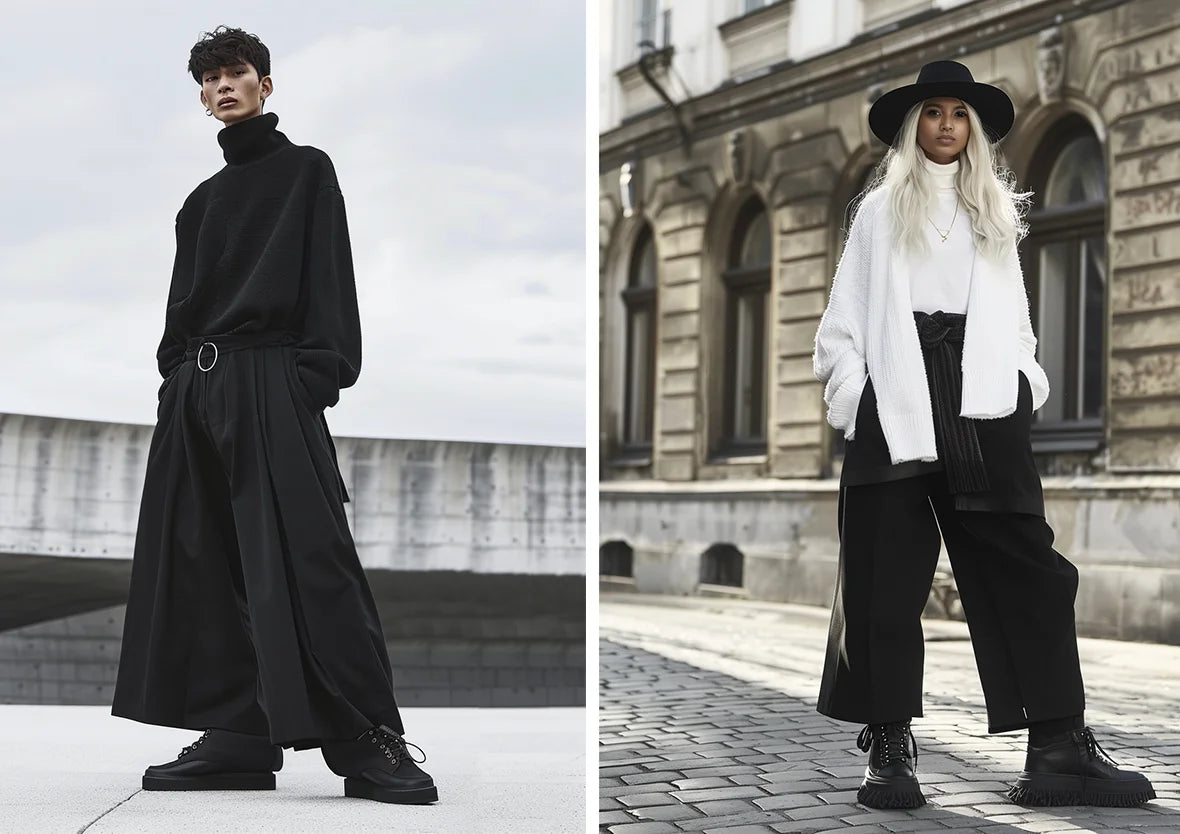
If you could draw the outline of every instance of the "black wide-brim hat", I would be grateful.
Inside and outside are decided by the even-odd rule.
[[[868,118],[871,131],[886,144],[893,145],[906,115],[913,106],[927,99],[941,97],[957,98],[970,105],[977,112],[992,142],[999,141],[1012,127],[1014,120],[1014,108],[1011,100],[1003,90],[991,85],[975,82],[969,69],[964,65],[955,61],[946,60],[928,63],[921,68],[916,83],[897,88],[884,94],[873,103]]]

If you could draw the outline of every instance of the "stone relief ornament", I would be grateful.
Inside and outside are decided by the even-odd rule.
[[[1061,26],[1053,26],[1040,32],[1038,38],[1036,65],[1038,90],[1041,103],[1046,104],[1061,99],[1064,82],[1065,68],[1065,44]]]
[[[726,156],[729,176],[735,184],[743,184],[749,178],[752,139],[746,129],[738,129],[728,134],[726,146],[727,152]]]
[[[620,169],[619,180],[619,189],[624,218],[630,218],[639,207],[638,168],[638,162],[630,161],[623,164]]]

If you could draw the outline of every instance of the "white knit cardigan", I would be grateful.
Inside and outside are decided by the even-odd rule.
[[[880,422],[893,464],[910,460],[937,461],[932,410],[922,352],[914,321],[905,258],[899,254],[891,227],[887,188],[880,188],[866,196],[858,210],[834,278],[830,298],[816,334],[813,362],[815,377],[826,384],[824,392],[828,422],[853,440],[859,402],[867,377],[873,380]],[[1014,250],[999,264],[979,253],[962,268],[972,273],[962,357],[962,417],[993,419],[1013,414],[1018,400],[1018,371],[1023,371],[1031,386],[1034,410],[1041,407],[1049,395],[1048,379],[1035,359],[1036,341],[1030,322],[1028,302],[1018,258]]]

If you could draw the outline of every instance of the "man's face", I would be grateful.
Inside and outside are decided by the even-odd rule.
[[[203,106],[213,111],[213,115],[227,126],[260,115],[262,108],[262,99],[272,91],[272,83],[269,76],[259,79],[257,71],[249,62],[241,61],[215,70],[206,70],[201,77],[201,101]]]
[[[927,158],[939,164],[946,164],[955,160],[965,147],[970,133],[970,125],[966,109],[962,101],[956,98],[935,98],[924,101],[918,122],[917,141]]]

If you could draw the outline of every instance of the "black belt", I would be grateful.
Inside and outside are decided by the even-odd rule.
[[[939,455],[944,464],[950,493],[987,492],[990,488],[973,419],[960,416],[962,393],[961,348],[965,334],[966,315],[937,312],[931,314],[915,311],[914,316],[925,360]]]
[[[195,336],[186,340],[185,347],[184,360],[196,360],[199,370],[207,372],[212,369],[221,353],[255,347],[295,344],[298,340],[298,333],[281,332],[270,332],[244,333]]]
[[[287,331],[244,333],[197,336],[186,339],[184,361],[196,360],[198,369],[205,372],[212,369],[221,353],[230,352],[247,348],[296,344],[299,340],[299,334]],[[340,470],[334,442],[323,411],[318,416],[327,441],[344,503],[350,501]]]

